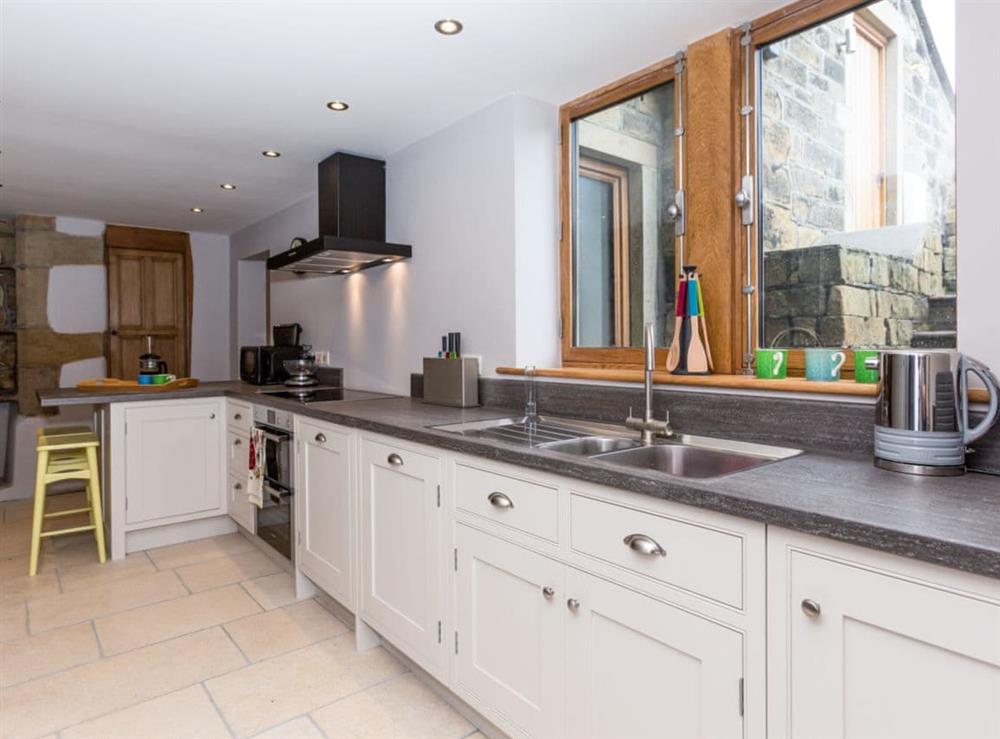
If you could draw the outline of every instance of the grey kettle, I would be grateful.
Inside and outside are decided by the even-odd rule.
[[[964,473],[966,446],[986,433],[997,420],[1000,383],[990,369],[977,360],[953,350],[890,350],[882,353],[880,359],[881,388],[876,404],[874,438],[875,465],[881,468],[918,475],[958,475]],[[988,407],[985,417],[974,427],[969,424],[968,376],[970,372],[979,377],[988,390]]]

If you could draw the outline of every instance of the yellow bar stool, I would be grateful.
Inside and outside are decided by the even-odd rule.
[[[71,426],[58,428],[39,428],[36,434],[37,465],[29,572],[32,577],[36,574],[42,538],[88,531],[94,531],[99,561],[103,564],[106,559],[97,454],[100,439],[89,428],[81,426]],[[46,485],[63,480],[83,480],[86,484],[86,507],[49,513],[45,513]],[[44,519],[62,517],[88,512],[90,523],[86,525],[48,531],[42,531]]]

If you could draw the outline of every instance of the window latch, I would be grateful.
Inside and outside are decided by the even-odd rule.
[[[684,190],[679,190],[675,193],[674,202],[667,206],[666,211],[666,216],[669,221],[673,222],[675,231],[675,236],[684,236],[685,230]]]
[[[740,209],[742,226],[753,224],[753,199],[754,181],[752,175],[743,175],[741,182],[741,188],[736,193],[734,199],[736,206]]]

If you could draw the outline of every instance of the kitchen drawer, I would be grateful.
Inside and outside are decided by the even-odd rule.
[[[626,569],[655,581],[686,590],[725,604],[742,609],[744,539],[739,535],[672,518],[637,510],[573,493],[571,497],[571,547],[574,551]],[[630,546],[624,539],[634,535],[640,537]],[[652,549],[658,545],[662,552]]]
[[[249,500],[247,496],[247,476],[240,477],[230,474],[227,478],[228,487],[227,492],[227,511],[231,518],[251,533],[256,533],[256,507]]]
[[[249,462],[249,435],[228,429],[226,435],[227,442],[226,453],[226,461],[228,474],[245,480],[248,476]]]
[[[253,422],[253,410],[251,405],[232,400],[227,400],[226,406],[227,418],[227,426],[231,429],[240,431],[248,436]]]
[[[538,483],[493,472],[459,463],[455,467],[455,495],[457,508],[520,531],[554,542],[558,541],[558,489]]]

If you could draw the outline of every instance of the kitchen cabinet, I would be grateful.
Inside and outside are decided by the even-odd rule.
[[[177,402],[160,402],[125,408],[125,520],[127,527],[138,528],[182,521],[227,513],[224,481],[222,401],[218,398]]]
[[[441,459],[405,446],[369,438],[361,438],[361,496],[363,563],[361,611],[363,619],[430,673],[441,678],[446,664],[442,629],[445,616],[444,581],[446,560],[441,549],[443,510],[440,503]]]
[[[484,704],[501,713],[528,735],[543,737],[562,736],[565,629],[565,612],[563,586],[564,566],[557,561],[463,525],[456,526],[457,561],[456,588],[456,628],[455,691],[474,704]]]
[[[897,558],[775,529],[774,541],[769,541],[770,655],[769,689],[771,734],[776,737],[1000,737],[1000,591],[995,582]]]
[[[247,500],[247,476],[236,476],[231,474],[227,476],[228,486],[228,514],[235,522],[251,533],[255,533],[256,518],[256,507]]]
[[[295,520],[297,524],[296,562],[300,570],[325,592],[349,609],[354,609],[354,526],[355,500],[353,495],[354,481],[352,454],[354,447],[351,434],[332,425],[296,417],[296,467]]]
[[[247,495],[249,464],[250,431],[252,424],[252,406],[227,399],[226,406],[227,429],[226,434],[226,462],[228,485],[227,511],[233,520],[252,534],[256,534],[256,506],[250,502]]]
[[[565,596],[559,605],[566,615],[567,737],[679,737],[741,737],[743,733],[743,654],[741,633],[703,617],[572,568],[567,568]]]

